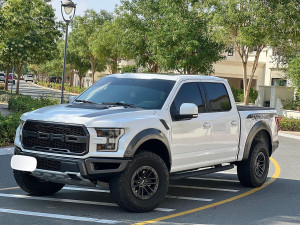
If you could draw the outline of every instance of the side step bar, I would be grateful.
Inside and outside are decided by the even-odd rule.
[[[224,166],[221,165],[218,165],[212,168],[199,170],[195,170],[184,172],[175,173],[170,175],[170,180],[177,180],[189,177],[203,175],[211,173],[213,173],[228,170],[234,168],[234,165],[232,164]]]

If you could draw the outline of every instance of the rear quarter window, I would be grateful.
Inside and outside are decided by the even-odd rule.
[[[232,107],[231,104],[229,96],[226,88],[224,84],[220,83],[202,83],[203,86],[205,90],[206,94],[207,101],[208,105],[208,110],[211,112],[219,112],[230,111]]]

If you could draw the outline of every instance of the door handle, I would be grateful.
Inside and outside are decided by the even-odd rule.
[[[211,127],[210,123],[205,122],[204,124],[203,122],[203,128],[205,129],[209,129]]]
[[[238,125],[238,121],[234,121],[236,120],[232,121],[231,122],[232,127],[233,126],[237,126]]]

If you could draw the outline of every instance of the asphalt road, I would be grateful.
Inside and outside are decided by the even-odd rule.
[[[14,180],[10,166],[11,155],[7,151],[0,155],[0,168],[2,172],[0,178],[0,225],[9,225],[60,224],[131,224],[163,217],[163,220],[154,224],[188,224],[241,225],[252,224],[262,225],[273,224],[300,224],[300,140],[280,136],[280,146],[273,156],[281,168],[279,178],[269,185],[250,194],[253,189],[243,187],[238,181],[235,169],[219,173],[172,182],[167,197],[160,206],[158,210],[148,213],[131,213],[124,211],[115,205],[110,197],[108,189],[88,189],[69,186],[53,196],[47,198],[31,197],[18,188]],[[276,169],[272,163],[268,178],[273,175]],[[230,198],[241,195],[240,199],[235,200]],[[219,203],[223,200],[227,201],[234,200],[224,204]],[[191,213],[185,211],[199,208]],[[165,217],[176,214],[173,218]],[[184,211],[182,215],[177,214]]]
[[[53,90],[35,85],[31,82],[26,82],[22,80],[20,82],[20,93],[25,95],[29,95],[33,97],[48,97],[56,99],[60,99],[61,93],[61,91],[57,90]],[[68,100],[69,97],[72,96],[67,93],[64,94],[64,99],[67,100]],[[16,91],[16,84],[14,84],[12,90],[15,91]],[[13,84],[9,84],[9,90],[11,90],[11,85]]]

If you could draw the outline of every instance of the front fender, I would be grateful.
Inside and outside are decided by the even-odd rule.
[[[171,162],[171,154],[169,142],[165,134],[161,131],[157,129],[151,128],[149,129],[147,129],[140,132],[132,139],[125,151],[124,156],[125,157],[133,157],[135,153],[139,148],[142,144],[149,140],[157,140],[161,141],[165,145],[168,150],[169,158]]]

